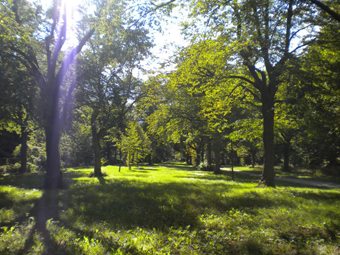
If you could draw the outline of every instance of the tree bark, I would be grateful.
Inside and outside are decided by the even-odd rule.
[[[195,166],[199,166],[201,160],[200,157],[200,152],[198,148],[196,151]]]
[[[231,141],[231,165],[232,179],[234,182],[234,155],[233,144]]]
[[[210,169],[212,165],[212,152],[211,139],[209,139],[207,145],[207,160],[208,168]]]
[[[216,137],[214,143],[214,147],[215,161],[214,174],[219,174],[221,172],[220,167],[220,163],[221,159],[220,154],[220,142],[218,137]]]
[[[128,167],[130,171],[131,169],[131,165],[132,157],[131,152],[128,152]]]
[[[256,167],[255,166],[255,159],[256,151],[255,150],[251,150],[251,154],[252,164],[252,168]]]
[[[190,153],[187,153],[186,156],[186,161],[187,165],[192,165],[192,163]]]
[[[263,131],[264,153],[264,167],[262,175],[261,182],[267,186],[275,187],[275,183],[274,160],[274,113],[273,104],[267,99],[262,100],[263,127]]]
[[[286,141],[285,140],[284,147],[284,162],[283,171],[286,172],[290,172],[289,162],[290,156],[290,140]]]
[[[26,127],[22,127],[21,130],[21,141],[20,158],[21,165],[20,168],[20,173],[25,173],[27,170],[27,153],[28,145],[27,147],[28,132],[26,132]]]
[[[44,112],[43,111],[45,121],[44,125],[46,140],[46,172],[44,184],[44,189],[58,189],[62,187],[62,174],[60,170],[60,157],[59,146],[61,133],[61,129],[62,125],[59,121],[59,109],[58,100],[59,90],[57,85],[55,85],[55,81],[51,82],[48,88],[45,88],[45,90],[41,91],[41,97],[43,98]]]
[[[107,142],[106,145],[106,150],[107,160],[110,165],[111,162],[111,147],[109,142]]]
[[[101,154],[100,149],[101,151],[99,138],[98,134],[97,129],[95,124],[92,124],[92,128],[91,126],[92,132],[93,147],[94,153],[94,175],[95,177],[99,177],[102,176],[101,167]]]
[[[122,157],[122,151],[123,150],[119,149],[119,173],[121,171]]]
[[[55,125],[51,124],[52,125],[48,125],[45,129],[46,141],[46,172],[44,184],[44,189],[58,189],[62,187],[62,175],[60,169],[60,157],[59,146],[60,136],[56,130],[53,130],[57,127]]]
[[[148,162],[151,167],[152,164],[152,156],[151,152],[148,156]]]

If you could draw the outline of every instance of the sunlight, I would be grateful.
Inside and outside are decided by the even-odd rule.
[[[76,29],[76,23],[79,17],[77,10],[77,8],[81,2],[81,0],[71,0],[73,1],[66,0],[62,0],[62,9],[61,7],[62,12],[61,15],[64,15],[64,12],[66,12],[67,26],[67,33],[66,42],[64,46],[67,48],[75,47],[78,43]]]
[[[66,11],[67,25],[67,35],[65,45],[64,44],[65,49],[67,49],[72,48],[76,46],[78,42],[76,30],[76,24],[79,19],[79,15],[78,8],[83,1],[81,0],[60,0],[61,4],[61,11],[60,15],[63,16]],[[53,0],[40,0],[40,2],[43,8],[46,9],[50,8],[53,4]]]

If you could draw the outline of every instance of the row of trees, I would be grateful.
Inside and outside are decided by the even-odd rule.
[[[260,161],[265,163],[261,182],[268,186],[275,186],[273,166],[283,159],[283,168],[288,172],[292,161],[295,166],[338,167],[340,151],[339,117],[339,73],[340,55],[339,34],[340,24],[337,20],[339,5],[330,1],[327,6],[317,1],[295,1],[291,0],[269,1],[212,1],[194,0],[189,3],[178,1],[132,4],[125,1],[93,1],[83,9],[77,30],[78,44],[69,49],[67,40],[72,34],[68,10],[63,2],[54,1],[52,7],[46,11],[39,6],[23,0],[2,2],[1,7],[1,35],[0,63],[2,72],[0,77],[1,95],[1,129],[20,134],[21,171],[26,172],[27,149],[33,159],[38,157],[33,149],[46,142],[46,172],[45,188],[56,188],[61,186],[60,157],[65,164],[77,165],[94,163],[94,176],[100,176],[102,163],[120,163],[125,158],[129,165],[148,157],[150,162],[175,157],[198,165],[205,161],[206,168],[219,172],[221,162],[233,164],[236,157],[250,158],[253,165]],[[141,64],[150,54],[152,43],[149,32],[157,21],[156,13],[166,15],[175,5],[188,9],[189,17],[183,24],[183,32],[190,41],[189,46],[179,49],[171,64],[172,72],[150,73],[147,81],[138,78],[138,71],[143,69]]]

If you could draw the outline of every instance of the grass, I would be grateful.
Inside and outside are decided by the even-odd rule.
[[[323,174],[322,172],[318,170],[302,169],[294,169],[290,172],[284,172],[281,167],[277,167],[276,166],[275,171],[277,177],[285,177],[298,179],[302,179],[314,181],[319,181],[330,182],[340,184],[340,177],[335,176],[331,176]],[[261,174],[263,169],[263,167],[261,166],[257,166],[253,168],[249,166],[243,166],[245,167],[237,166],[233,169],[239,171],[247,171],[256,173]],[[225,166],[226,168],[230,168],[230,166]]]
[[[155,166],[143,166],[129,170],[124,166],[119,174],[117,166],[109,166],[102,168],[108,177],[96,178],[88,178],[93,169],[69,169],[63,174],[70,187],[57,192],[36,190],[41,180],[41,175],[5,176],[0,178],[0,220],[2,228],[0,232],[0,254],[165,254],[339,254],[340,224],[340,189],[324,190],[308,188],[285,183],[275,189],[269,188],[255,188],[257,181],[246,176],[237,176],[237,182],[231,182],[229,175],[215,175],[209,172],[201,172],[180,163],[169,163]]]

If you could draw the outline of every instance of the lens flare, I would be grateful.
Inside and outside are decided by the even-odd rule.
[[[60,15],[66,17],[66,25],[67,23],[66,31],[67,29],[66,36],[66,40],[65,47],[70,48],[72,48],[77,45],[78,42],[77,37],[77,32],[76,30],[77,22],[79,19],[79,15],[78,8],[80,4],[81,0],[62,0],[61,7],[61,11]]]

